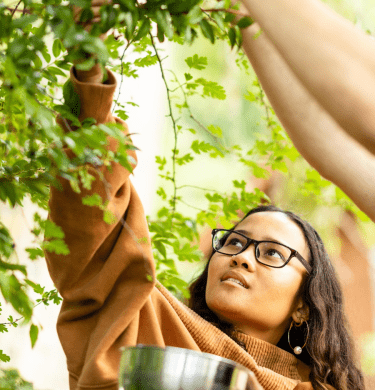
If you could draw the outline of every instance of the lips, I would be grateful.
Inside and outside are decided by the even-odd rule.
[[[237,280],[241,282],[245,287],[247,290],[249,287],[249,286],[246,280],[242,274],[238,272],[232,270],[226,273],[225,273],[221,280],[222,281],[232,278]]]

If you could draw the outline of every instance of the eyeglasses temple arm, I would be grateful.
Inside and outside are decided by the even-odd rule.
[[[296,256],[301,262],[310,274],[312,272],[312,268],[308,262],[297,252],[296,251]]]

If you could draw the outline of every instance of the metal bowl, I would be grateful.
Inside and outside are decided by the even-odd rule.
[[[175,347],[161,347],[138,344],[134,347],[123,347],[119,373],[119,390],[246,390],[250,370],[234,361],[211,354]]]

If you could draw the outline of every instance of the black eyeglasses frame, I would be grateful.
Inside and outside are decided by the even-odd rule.
[[[235,233],[244,237],[247,241],[246,245],[238,252],[235,256],[243,252],[254,242],[255,259],[260,263],[269,267],[276,268],[282,268],[286,266],[294,256],[298,259],[306,269],[309,274],[312,272],[312,268],[308,262],[294,249],[275,241],[258,241],[250,238],[239,232],[235,230],[221,229],[213,229],[211,233],[212,235],[212,242],[213,254],[216,252],[223,254],[228,255],[227,253],[219,252],[221,251],[214,248],[214,237],[218,231],[235,232]],[[286,262],[281,266],[273,266],[263,263],[258,259],[257,252],[258,245],[263,242],[274,243],[283,246],[287,248],[291,251],[291,254]]]

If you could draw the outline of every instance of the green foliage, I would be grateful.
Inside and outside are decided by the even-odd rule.
[[[199,70],[205,69],[207,65],[207,57],[199,57],[196,53],[193,57],[189,57],[185,59],[185,61],[189,67],[189,68],[193,68]]]
[[[240,30],[254,22],[249,18],[243,18],[235,25],[228,0],[215,2],[208,12],[205,8],[206,2],[198,0],[150,0],[141,3],[135,0],[114,0],[113,5],[100,8],[101,20],[89,33],[73,21],[71,5],[83,7],[81,21],[85,22],[92,17],[90,0],[71,0],[64,4],[59,0],[36,1],[23,0],[17,6],[26,13],[15,12],[4,4],[0,5],[0,200],[12,207],[23,206],[23,200],[27,195],[35,205],[47,211],[50,185],[61,188],[57,175],[67,179],[73,191],[80,195],[82,188],[90,190],[94,179],[92,168],[100,177],[99,167],[119,163],[131,172],[135,162],[127,152],[136,149],[124,134],[120,125],[111,123],[98,125],[92,117],[79,122],[81,107],[79,98],[68,76],[73,61],[80,61],[77,69],[88,70],[97,62],[124,77],[137,79],[139,68],[160,65],[168,97],[174,144],[170,155],[155,157],[162,184],[157,191],[162,203],[155,218],[148,217],[158,280],[179,298],[189,298],[187,282],[180,276],[177,266],[180,262],[201,262],[202,255],[199,249],[200,232],[207,226],[228,228],[253,206],[271,200],[258,189],[248,192],[244,180],[232,180],[232,190],[226,193],[199,188],[205,194],[206,208],[197,210],[183,195],[182,188],[188,187],[179,171],[203,158],[220,159],[230,158],[257,178],[268,178],[268,169],[287,174],[289,161],[298,162],[299,156],[277,120],[256,78],[245,98],[265,112],[259,135],[249,149],[229,144],[226,139],[227,130],[223,125],[200,123],[192,113],[189,102],[191,98],[224,100],[228,97],[224,87],[204,74],[210,67],[208,58],[195,54],[185,59],[185,72],[181,80],[172,72],[174,79],[167,78],[156,40],[161,44],[166,39],[179,45],[192,46],[200,36],[212,43],[221,41],[240,49],[242,38]],[[22,317],[15,319],[10,316],[0,323],[0,333],[4,336],[10,326],[29,325],[30,345],[35,346],[40,329],[33,317],[33,305],[62,302],[56,290],[45,291],[45,287],[28,279],[27,264],[18,264],[15,243],[8,228],[0,221],[0,289],[4,298]],[[31,262],[43,259],[45,251],[63,255],[69,254],[63,230],[50,220],[45,220],[36,212],[32,232],[35,237],[35,247],[25,248]],[[318,200],[331,185],[311,169],[305,169],[305,179],[300,183],[300,193]],[[105,223],[112,224],[117,220],[108,207],[109,201],[96,194],[81,197],[83,205],[103,209]],[[0,388],[19,389],[32,389],[32,385],[22,380],[16,370],[3,371],[0,380]],[[364,220],[366,219],[338,189],[330,200],[352,210]],[[121,106],[117,95],[114,114],[125,121],[128,117],[125,105],[137,105],[133,101]],[[107,151],[108,137],[113,137],[118,143],[117,153]],[[99,36],[114,27],[119,36],[110,35],[103,43]],[[194,217],[186,215],[180,211],[185,204],[196,211]],[[248,70],[249,66],[246,59],[238,56],[237,65]],[[0,361],[9,362],[10,357],[0,349]],[[71,160],[67,157],[66,148],[70,148],[77,157]],[[65,133],[54,119],[58,116],[66,129]],[[181,118],[186,112],[192,122],[184,123]],[[30,293],[38,295],[34,303]],[[176,83],[175,90],[169,86]]]
[[[103,5],[100,10],[101,19],[88,34],[81,25],[74,24],[71,4],[83,8],[80,21],[87,22],[92,16],[90,0],[71,0],[68,5],[56,0],[40,3],[32,0],[19,2],[16,10],[5,5],[0,7],[1,29],[0,80],[0,200],[12,207],[22,206],[25,195],[43,209],[47,211],[50,185],[60,188],[57,175],[69,180],[72,190],[80,194],[82,188],[90,190],[94,177],[87,168],[87,163],[96,167],[117,162],[131,171],[134,162],[127,152],[135,148],[124,135],[120,126],[115,124],[97,125],[90,117],[81,123],[78,119],[81,112],[79,96],[67,76],[73,60],[79,62],[75,67],[80,70],[88,70],[97,62],[121,73],[122,77],[138,77],[137,69],[157,65],[159,56],[150,37],[153,26],[157,25],[157,37],[160,43],[167,39],[183,44],[192,44],[200,34],[214,43],[215,38],[225,39],[225,33],[220,33],[213,21],[223,30],[229,31],[231,27],[224,17],[223,7],[228,8],[231,4],[220,2],[215,5],[218,11],[202,12],[202,1],[194,0],[177,1],[173,0],[157,1],[149,0],[144,5],[132,0],[114,1],[114,5]],[[0,331],[5,333],[8,326],[17,326],[21,318],[23,324],[30,323],[33,315],[33,302],[29,294],[28,287],[40,296],[35,304],[59,303],[60,299],[56,290],[46,291],[44,287],[28,279],[27,265],[15,261],[15,244],[7,227],[0,220],[0,288],[3,296],[21,316],[17,321],[8,316],[7,322],[0,323]],[[175,212],[160,218],[156,225],[166,228],[178,227],[175,237],[154,237],[156,258],[168,269],[160,276],[171,290],[183,289],[187,286],[180,280],[170,254],[184,260],[199,259],[196,245],[190,246],[189,242],[198,237],[198,231],[190,232],[185,217]],[[69,254],[62,229],[50,220],[44,220],[36,213],[34,217],[35,227],[31,230],[35,237],[35,245],[25,250],[31,261],[43,260],[45,251],[63,255]],[[225,99],[225,90],[219,85],[202,77],[195,78],[187,75],[189,95],[196,93],[216,99]],[[103,209],[105,222],[112,224],[115,220],[113,213],[107,209],[108,201],[95,194],[81,198],[84,205]],[[115,26],[126,41],[126,51],[129,47],[139,56],[132,61],[123,60],[125,53],[119,53],[125,41],[110,35],[103,43],[99,36]],[[195,55],[185,61],[191,70],[203,70],[207,65],[207,58]],[[176,166],[188,165],[195,158],[190,151],[181,154],[176,150],[174,154]],[[223,153],[200,140],[196,152],[209,150],[212,156]],[[119,145],[117,153],[107,151],[108,136],[115,138]],[[164,189],[158,192],[168,205],[175,208],[177,199],[172,200]],[[30,324],[31,345],[35,345],[39,330],[38,325]],[[124,120],[128,117],[125,108],[116,100],[117,106],[116,115]],[[207,129],[215,137],[222,135],[219,127],[212,126]],[[70,161],[65,152],[67,146],[78,156]],[[55,121],[57,115],[68,131],[65,133]],[[168,160],[160,157],[159,168],[163,171]],[[169,182],[173,181],[174,173],[164,175]],[[2,361],[8,361],[7,355],[1,351]],[[62,90],[62,99],[55,93]],[[118,64],[108,62],[120,59]]]
[[[25,381],[20,375],[19,371],[15,369],[0,369],[0,389],[9,390],[34,390],[32,383]],[[1,349],[0,351],[0,361],[1,359]]]

